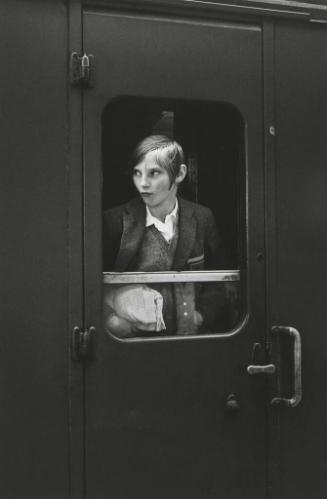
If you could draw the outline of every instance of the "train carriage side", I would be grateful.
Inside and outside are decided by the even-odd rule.
[[[182,0],[46,0],[3,0],[0,7],[1,31],[3,35],[1,124],[2,136],[2,259],[1,409],[0,498],[38,498],[207,499],[217,497],[236,499],[322,499],[326,494],[326,475],[327,342],[324,332],[325,290],[327,146],[327,67],[324,54],[327,43],[327,8],[322,1],[236,0],[229,3]],[[206,271],[172,271],[164,275],[145,273],[136,277],[123,269],[114,275],[102,265],[102,211],[129,200],[135,193],[125,171],[133,147],[140,139],[162,130],[183,145],[190,175],[179,195],[211,208],[227,251],[226,267]],[[156,284],[159,278],[170,286],[202,288],[209,285],[229,291],[229,308],[216,328],[120,339],[104,328],[102,300],[105,286]]]

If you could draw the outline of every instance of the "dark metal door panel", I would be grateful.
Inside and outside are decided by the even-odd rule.
[[[84,19],[84,49],[96,57],[96,86],[85,93],[84,103],[85,205],[85,244],[86,322],[97,329],[95,356],[86,366],[85,404],[86,418],[86,471],[87,497],[136,499],[171,498],[263,498],[265,482],[265,383],[263,377],[252,378],[246,374],[246,365],[251,362],[252,342],[264,340],[264,271],[261,259],[256,260],[256,253],[264,251],[263,218],[261,31],[258,26],[200,22],[94,12],[86,12]],[[190,338],[180,341],[126,344],[115,340],[104,333],[102,325],[101,226],[101,114],[108,103],[117,96],[132,96],[222,102],[230,103],[242,112],[246,125],[246,160],[248,176],[248,289],[249,317],[240,334],[233,337]],[[241,409],[236,413],[228,413],[224,407],[229,393],[236,393]]]
[[[301,403],[294,409],[277,408],[272,411],[272,444],[274,465],[271,483],[275,484],[271,498],[322,499],[326,494],[326,475],[327,469],[326,448],[326,386],[327,372],[326,355],[327,347],[325,314],[327,295],[325,287],[327,239],[326,193],[327,173],[327,123],[326,118],[327,104],[327,68],[322,48],[326,46],[327,36],[326,27],[315,25],[300,25],[280,24],[276,30],[276,79],[276,231],[276,257],[274,323],[292,326],[298,329],[302,337],[302,365],[303,395]],[[284,395],[289,397],[293,390],[292,369],[292,357],[289,368],[283,363],[284,385],[280,387]],[[280,340],[282,359],[290,356],[292,345]]]
[[[0,21],[3,44],[3,74],[1,86],[1,205],[0,213],[1,239],[1,297],[0,302],[1,330],[0,349],[1,353],[0,472],[0,498],[55,497],[67,498],[69,494],[69,478],[67,426],[68,400],[67,380],[68,364],[67,334],[69,317],[67,301],[68,290],[67,177],[67,135],[65,55],[67,51],[66,7],[64,1],[32,2],[7,0],[0,3]],[[44,57],[48,50],[52,57]],[[81,276],[81,265],[78,270]]]

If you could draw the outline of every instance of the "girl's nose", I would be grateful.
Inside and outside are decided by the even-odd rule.
[[[149,180],[147,176],[143,175],[141,178],[141,182],[140,183],[141,187],[149,187],[150,183],[149,185]]]

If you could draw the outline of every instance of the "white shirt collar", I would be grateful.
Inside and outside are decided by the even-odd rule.
[[[148,207],[146,205],[146,227],[153,225],[161,232],[165,239],[169,242],[173,236],[175,229],[178,210],[178,200],[177,200],[174,208],[170,214],[166,215],[164,223],[157,218],[152,215]]]

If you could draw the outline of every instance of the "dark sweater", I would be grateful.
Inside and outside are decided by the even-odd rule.
[[[145,229],[143,239],[139,249],[133,261],[130,266],[133,271],[153,272],[154,271],[168,271],[172,269],[173,262],[178,240],[177,233],[178,235],[178,228],[175,232],[175,234],[170,242],[167,242],[166,240],[157,228],[153,224]]]
[[[175,231],[175,234],[169,243],[153,224],[145,229],[143,238],[137,254],[131,264],[133,271],[153,272],[158,271],[167,271],[171,270],[176,249],[178,237],[178,230]],[[166,327],[165,334],[176,334],[177,325],[176,324],[176,306],[173,285],[167,284],[151,284],[151,288],[156,289],[163,297],[163,316]]]

